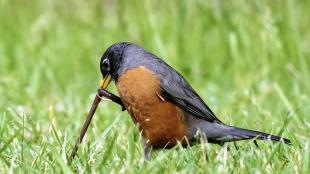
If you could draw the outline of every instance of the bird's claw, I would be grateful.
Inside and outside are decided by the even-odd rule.
[[[122,105],[122,111],[125,111],[126,109],[124,105]]]
[[[119,97],[103,88],[99,88],[98,91],[98,96],[107,98],[108,99],[118,104],[122,107],[122,111],[125,111],[126,109],[122,101],[121,101],[120,97]]]

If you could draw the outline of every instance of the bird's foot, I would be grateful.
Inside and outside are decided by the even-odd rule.
[[[121,100],[120,97],[119,97],[103,88],[99,88],[98,91],[98,96],[107,98],[108,99],[118,104],[122,107],[122,111],[125,111],[126,110],[125,106]]]

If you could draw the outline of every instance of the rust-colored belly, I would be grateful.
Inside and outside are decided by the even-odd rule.
[[[117,83],[117,87],[120,97],[133,120],[138,125],[143,137],[145,138],[148,144],[154,147],[170,147],[175,145],[177,141],[181,141],[184,139],[186,131],[186,125],[183,116],[183,112],[176,106],[172,103],[164,100],[159,93],[159,88],[160,82],[154,73],[144,67],[141,66],[125,72],[120,76]]]

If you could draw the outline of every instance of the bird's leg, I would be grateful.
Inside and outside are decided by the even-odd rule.
[[[152,148],[151,146],[147,144],[147,139],[146,141],[143,137],[142,143],[143,141],[143,159],[148,161],[151,160],[151,156]]]
[[[121,97],[116,96],[115,94],[111,93],[105,89],[103,88],[99,88],[98,90],[98,94],[100,97],[104,97],[118,104],[122,107],[122,111],[126,110],[126,109],[123,103],[120,98]]]
[[[143,148],[143,158],[148,161],[152,159],[151,158],[152,147],[148,146],[145,145]]]

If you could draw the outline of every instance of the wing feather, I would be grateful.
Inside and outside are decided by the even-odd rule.
[[[161,94],[163,98],[172,102],[178,106],[186,112],[198,118],[203,119],[210,122],[221,122],[215,115],[212,111],[194,90],[185,79],[182,75],[177,72],[177,71],[162,60],[153,54],[148,52],[144,52],[142,56],[145,57],[141,60],[146,62],[139,62],[154,72],[158,77],[160,81]]]

